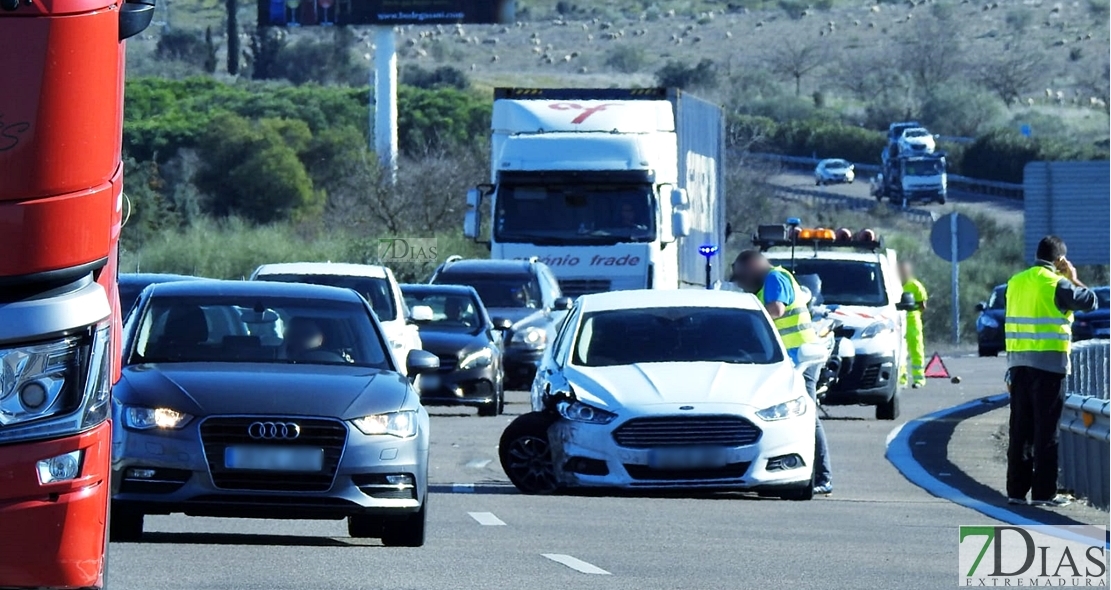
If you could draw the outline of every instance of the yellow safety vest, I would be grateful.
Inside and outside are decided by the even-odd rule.
[[[1071,344],[1073,312],[1064,313],[1055,305],[1055,295],[1058,284],[1062,276],[1042,266],[1036,266],[1013,276],[1007,283],[1005,325],[1006,352],[1052,352],[1069,353]]]
[[[775,267],[770,271],[784,274],[790,282],[795,294],[793,302],[787,306],[783,315],[775,319],[774,323],[785,345],[788,350],[796,349],[805,344],[817,342],[819,339],[812,325],[812,320],[802,294],[800,287],[790,272],[781,267]],[[764,288],[760,288],[756,295],[759,300],[764,303]]]

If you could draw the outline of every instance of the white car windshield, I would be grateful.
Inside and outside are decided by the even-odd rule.
[[[826,162],[825,167],[828,169],[835,170],[844,169],[849,167],[849,163],[845,161],[841,160],[834,160]]]
[[[312,284],[352,289],[361,294],[369,303],[380,321],[392,321],[397,319],[398,311],[395,305],[391,283],[385,278],[316,274],[263,274],[254,278],[258,281],[289,282]]]
[[[905,133],[905,137],[910,138],[917,138],[926,137],[929,135],[927,131],[923,130],[909,130]]]
[[[816,259],[795,260],[794,276],[817,275],[821,278],[821,295],[825,305],[883,306],[888,304],[888,298],[879,264],[872,262]],[[788,269],[790,264],[785,264]]]
[[[595,367],[668,362],[716,362],[750,364],[770,364],[784,361],[774,328],[760,311],[727,308],[661,307],[599,311],[585,314],[573,349],[573,363],[580,366]]]

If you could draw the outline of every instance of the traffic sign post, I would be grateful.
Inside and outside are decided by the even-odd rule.
[[[960,345],[959,304],[959,263],[971,257],[978,250],[979,236],[975,223],[968,217],[962,214],[953,212],[937,220],[932,226],[930,238],[932,248],[935,254],[951,263],[951,286],[952,330],[954,344]]]

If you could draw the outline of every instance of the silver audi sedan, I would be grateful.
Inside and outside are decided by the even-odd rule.
[[[285,283],[203,280],[152,285],[143,291],[125,328],[123,376],[113,391],[113,420],[111,536],[114,541],[141,541],[144,515],[179,513],[196,516],[295,519],[346,519],[351,537],[379,538],[387,546],[422,546],[425,532],[430,420],[413,383],[417,375],[437,371],[439,358],[423,350],[412,350],[406,359],[410,377],[404,376],[368,303],[355,291],[331,287]]]

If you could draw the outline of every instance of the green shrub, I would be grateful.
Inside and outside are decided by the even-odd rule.
[[[470,81],[464,72],[454,67],[448,66],[442,66],[431,70],[423,68],[419,65],[411,64],[404,67],[401,72],[400,83],[405,85],[423,89],[452,88],[459,90],[464,90],[469,87]]]
[[[947,85],[939,88],[925,100],[922,106],[919,120],[933,132],[943,135],[962,137],[976,137],[999,125],[1004,117],[1005,109],[1000,100],[986,91],[952,85]]]
[[[668,61],[666,65],[657,71],[656,75],[658,84],[664,87],[675,87],[685,89],[701,89],[712,90],[718,86],[718,74],[716,66],[712,59],[704,58],[694,66],[689,66],[677,61]]]
[[[622,44],[614,47],[607,51],[605,59],[605,65],[619,72],[628,74],[637,73],[643,68],[646,62],[646,55],[642,48],[629,44]]]
[[[1067,137],[1026,137],[1013,128],[996,130],[979,137],[965,149],[960,168],[961,174],[975,178],[1020,184],[1023,180],[1023,171],[1026,164],[1033,161],[1103,160],[1108,158],[1107,148],[1072,141]]]
[[[177,61],[184,62],[198,67],[204,64],[208,56],[208,52],[203,35],[198,31],[183,29],[171,29],[162,34],[156,46],[155,54],[160,60]]]

